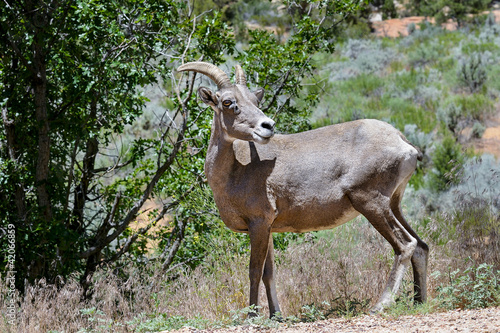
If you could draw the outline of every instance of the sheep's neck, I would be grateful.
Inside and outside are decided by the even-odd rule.
[[[233,148],[233,141],[227,140],[221,128],[219,120],[216,114],[213,121],[210,140],[205,163],[205,173],[210,186],[214,189],[214,187],[221,186],[226,182],[236,160],[235,154]]]

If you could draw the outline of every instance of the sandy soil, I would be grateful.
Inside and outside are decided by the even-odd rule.
[[[448,332],[495,333],[500,333],[500,308],[486,308],[488,309],[464,310],[460,310],[417,316],[404,316],[397,318],[384,318],[383,315],[369,316],[368,315],[351,319],[333,319],[308,323],[302,323],[287,327],[285,326],[271,329],[253,326],[240,326],[222,329],[198,330],[191,328],[185,328],[176,332],[187,333],[206,333],[210,332],[219,333],[260,332],[268,332],[276,333],[281,332],[292,333],[307,332],[324,333],[328,332],[343,333],[356,333],[360,332],[381,333],[421,333],[425,332],[440,333]]]
[[[496,115],[485,121],[486,129],[481,138],[473,141],[473,144],[476,150],[485,153],[489,153],[494,155],[498,158],[500,158],[500,105],[499,109]]]
[[[434,19],[421,16],[415,16],[399,19],[392,19],[383,21],[373,22],[373,26],[375,30],[374,34],[381,37],[392,37],[407,36],[408,34],[407,28],[411,23],[415,24],[418,30],[418,24],[427,19],[429,22],[434,23]],[[455,30],[457,27],[456,23],[450,21],[450,22],[443,24],[443,28],[450,30]],[[500,22],[500,10],[494,10],[493,12],[495,16],[497,22]]]

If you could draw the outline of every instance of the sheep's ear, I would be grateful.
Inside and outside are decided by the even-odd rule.
[[[253,92],[254,94],[257,98],[259,103],[260,103],[264,95],[265,91],[263,88],[259,88]]]
[[[205,87],[199,87],[198,92],[198,94],[201,100],[206,104],[212,106],[217,106],[218,102],[218,99],[215,93],[214,93],[209,89]]]

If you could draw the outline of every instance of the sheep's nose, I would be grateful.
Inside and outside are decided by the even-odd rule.
[[[274,132],[275,122],[272,120],[268,118],[260,123],[260,125],[257,129],[255,133],[261,138],[266,140],[269,139],[274,136]]]
[[[270,119],[265,121],[264,120],[261,124],[261,127],[272,132],[274,132],[275,124],[276,123],[272,120]]]

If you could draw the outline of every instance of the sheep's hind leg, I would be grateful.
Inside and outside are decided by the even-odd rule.
[[[423,241],[419,237],[406,220],[402,213],[400,202],[400,195],[393,197],[392,205],[392,210],[395,216],[402,225],[408,232],[409,234],[417,240],[417,246],[411,258],[414,280],[414,299],[416,303],[424,303],[427,299],[427,272],[429,249],[428,245]]]
[[[351,198],[354,208],[366,217],[378,232],[390,243],[394,250],[395,256],[393,266],[389,275],[386,286],[376,305],[371,309],[371,313],[377,313],[394,303],[394,297],[397,293],[401,284],[403,277],[417,246],[417,241],[397,219],[390,207],[390,199],[379,192],[366,193],[358,198]]]

